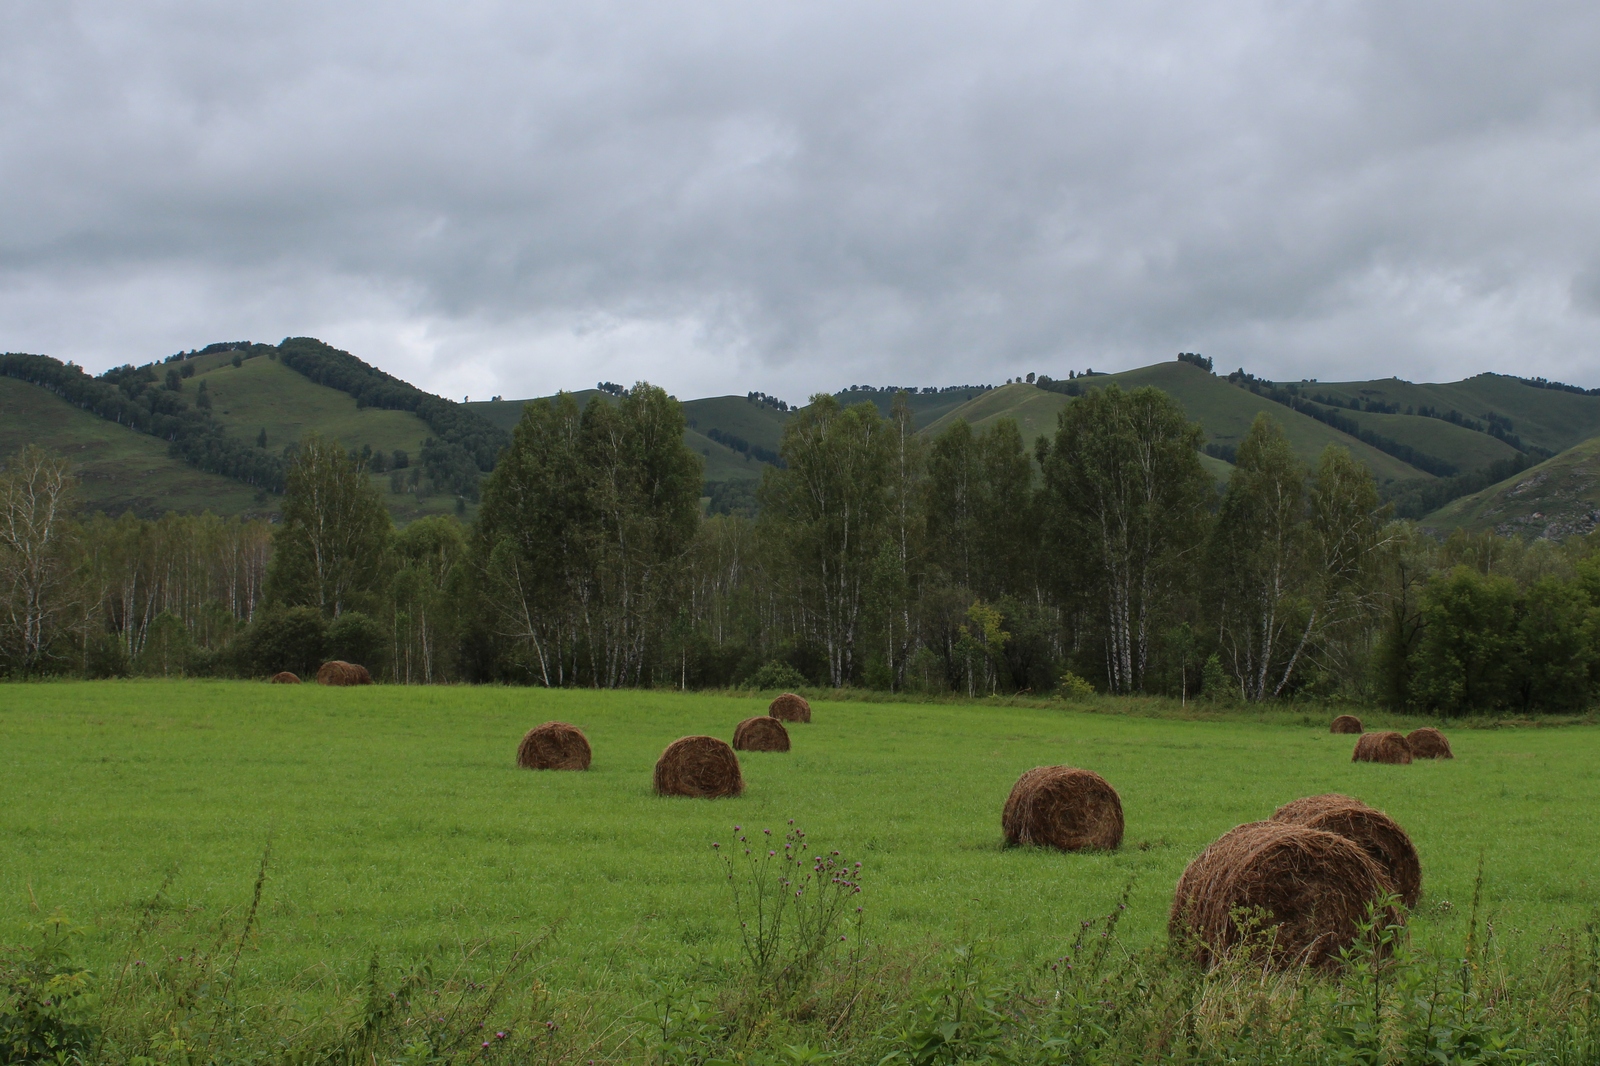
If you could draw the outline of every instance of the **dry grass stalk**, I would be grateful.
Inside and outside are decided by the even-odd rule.
[[[726,742],[710,736],[689,736],[675,741],[663,751],[654,769],[654,788],[659,795],[710,798],[734,797],[741,794],[744,786],[737,756]]]
[[[370,674],[364,666],[337,660],[326,662],[318,669],[317,682],[322,685],[341,686],[370,685],[372,681]]]
[[[1404,736],[1398,732],[1383,731],[1379,732],[1363,733],[1359,738],[1353,752],[1352,761],[1361,761],[1402,765],[1411,764],[1412,754]]]
[[[540,770],[565,770],[584,771],[590,767],[592,755],[590,746],[584,733],[573,725],[555,721],[545,723],[530,730],[520,742],[517,753],[518,767]]]
[[[780,719],[769,716],[758,716],[744,720],[737,725],[734,733],[732,747],[737,750],[772,752],[787,752],[791,750],[790,736]]]
[[[1342,714],[1333,719],[1330,728],[1330,734],[1361,734],[1363,730],[1362,722],[1358,717],[1348,714]]]
[[[1420,897],[1422,874],[1418,855],[1410,838],[1396,822],[1384,813],[1347,796],[1336,794],[1326,794],[1296,800],[1280,808],[1273,816],[1274,821],[1290,823],[1334,833],[1358,844],[1382,867],[1406,907],[1414,907]]]
[[[1422,727],[1407,734],[1406,741],[1414,759],[1453,759],[1453,753],[1448,740],[1438,729],[1431,727]]]
[[[1063,765],[1030,769],[1017,780],[1002,810],[1002,827],[1007,845],[1039,845],[1063,850],[1114,849],[1120,844],[1125,827],[1119,795],[1102,777],[1092,772]]]
[[[289,671],[281,671],[273,675],[269,678],[270,683],[279,684],[300,684],[301,680],[297,675]]]
[[[769,706],[769,717],[785,721],[808,723],[811,721],[811,707],[805,698],[796,694],[786,692],[775,698]]]
[[[1270,968],[1302,966],[1327,968],[1338,964],[1340,951],[1353,944],[1370,906],[1393,893],[1393,886],[1382,868],[1359,845],[1336,834],[1283,822],[1267,821],[1241,825],[1215,841],[1186,868],[1178,884],[1169,918],[1169,935],[1192,944],[1198,961],[1208,967],[1245,949]],[[1391,906],[1385,916],[1390,925],[1402,922],[1401,912]]]

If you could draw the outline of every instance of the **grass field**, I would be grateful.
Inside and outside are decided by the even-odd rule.
[[[863,862],[868,936],[901,947],[983,941],[1005,959],[1058,953],[1083,918],[1106,912],[1133,882],[1122,934],[1134,945],[1161,939],[1172,887],[1185,864],[1212,838],[1297,796],[1343,790],[1387,810],[1413,835],[1424,866],[1424,892],[1411,926],[1418,941],[1445,947],[1460,940],[1480,854],[1489,909],[1511,951],[1529,950],[1600,907],[1600,819],[1593,818],[1600,736],[1594,727],[1452,731],[1456,760],[1397,767],[1350,763],[1350,738],[1327,735],[1323,719],[1195,721],[994,705],[818,702],[813,724],[792,727],[793,753],[742,755],[748,794],[734,801],[667,800],[651,794],[651,765],[666,742],[691,732],[723,735],[765,705],[754,699],[660,693],[380,687],[350,690],[196,681],[6,685],[0,696],[0,942],[19,942],[27,924],[58,908],[92,927],[90,954],[174,868],[173,900],[210,915],[247,900],[260,854],[271,838],[272,858],[251,972],[270,984],[322,967],[351,980],[372,956],[408,958],[440,945],[559,926],[544,979],[556,986],[683,969],[689,960],[734,957],[737,931],[711,841],[729,842],[733,825],[781,830],[792,817],[820,844]],[[1114,853],[1072,855],[1000,848],[999,809],[1015,777],[1030,766],[1063,762],[1099,770],[1120,790],[1128,824],[1123,848]],[[553,717],[582,725],[597,753],[590,773],[532,773],[514,768],[513,751],[524,729]]]

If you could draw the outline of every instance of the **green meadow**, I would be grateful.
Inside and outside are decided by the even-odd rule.
[[[973,942],[1008,960],[1047,957],[1133,886],[1120,936],[1135,947],[1162,939],[1171,890],[1184,865],[1213,837],[1301,795],[1342,790],[1388,811],[1413,835],[1424,867],[1424,895],[1412,922],[1412,937],[1443,950],[1461,938],[1481,856],[1486,909],[1508,951],[1531,950],[1600,908],[1599,732],[1592,726],[1451,730],[1456,760],[1399,767],[1350,763],[1351,738],[1328,735],[1323,714],[1204,721],[1122,714],[1110,699],[1081,710],[968,703],[815,702],[815,722],[791,727],[791,754],[741,754],[748,792],[734,801],[667,800],[651,794],[651,765],[665,743],[692,732],[730,737],[736,722],[765,708],[761,699],[671,693],[383,686],[351,690],[236,682],[29,683],[0,687],[0,941],[18,944],[40,917],[59,910],[87,927],[90,961],[170,875],[169,905],[191,915],[217,915],[248,902],[263,849],[272,850],[248,967],[256,981],[285,983],[314,968],[351,980],[374,954],[397,961],[476,940],[556,932],[542,953],[543,980],[567,987],[736,958],[739,948],[725,877],[710,844],[731,842],[733,826],[780,832],[792,818],[816,844],[862,862],[867,937],[910,950]],[[1043,763],[1069,763],[1102,772],[1121,793],[1128,830],[1117,853],[1068,855],[1000,847],[999,810],[1018,773]],[[596,752],[589,773],[528,772],[513,766],[515,745],[526,728],[552,718],[580,724]]]

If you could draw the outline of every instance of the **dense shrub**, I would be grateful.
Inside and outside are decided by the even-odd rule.
[[[289,608],[270,608],[260,613],[244,634],[239,651],[240,667],[244,672],[257,676],[266,676],[286,670],[303,677],[314,676],[321,663],[326,660],[329,641],[328,625],[321,612],[313,607],[304,606]]]
[[[333,621],[327,632],[328,657],[366,666],[374,676],[379,674],[389,640],[389,636],[380,624],[366,614],[356,611],[346,611]]]

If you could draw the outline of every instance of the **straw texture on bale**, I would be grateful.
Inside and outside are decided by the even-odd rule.
[[[297,684],[301,683],[300,678],[292,672],[288,671],[281,671],[271,676],[270,683],[279,684]]]
[[[1430,727],[1422,727],[1407,734],[1406,741],[1413,758],[1440,759],[1453,759],[1453,753],[1447,738],[1437,729]]]
[[[1290,823],[1334,833],[1358,844],[1382,867],[1406,908],[1414,907],[1420,896],[1422,873],[1417,852],[1406,832],[1389,816],[1350,797],[1338,794],[1326,794],[1296,800],[1280,808],[1273,816],[1273,821]]]
[[[807,723],[811,722],[811,709],[807,699],[794,693],[783,693],[774,699],[769,706],[769,716],[775,719],[787,721]]]
[[[1330,734],[1361,734],[1363,730],[1362,722],[1357,716],[1346,714],[1342,714],[1333,719],[1330,728]]]
[[[1124,818],[1118,794],[1098,773],[1063,765],[1030,769],[1017,780],[1002,810],[1002,828],[1007,845],[1033,845],[1051,847],[1059,850],[1114,849],[1120,845],[1124,829]]]
[[[788,752],[792,748],[788,732],[780,720],[770,716],[759,716],[744,720],[736,726],[732,747],[737,750],[772,752]]]
[[[517,761],[519,767],[538,770],[563,770],[584,771],[590,767],[592,756],[591,748],[584,733],[576,727],[567,723],[551,721],[536,727],[527,732],[518,746]]]
[[[663,751],[654,769],[654,788],[659,795],[710,798],[734,797],[741,794],[744,787],[737,756],[726,742],[710,736],[689,736],[675,741]]]
[[[1354,941],[1371,903],[1393,892],[1384,870],[1357,844],[1336,834],[1285,822],[1267,821],[1241,825],[1215,841],[1186,868],[1178,884],[1169,918],[1169,936],[1191,943],[1199,963],[1210,967],[1251,936],[1251,946],[1265,952],[1263,961],[1278,968],[1300,965],[1327,968],[1337,965],[1339,952]],[[1399,925],[1403,915],[1390,907],[1386,922]],[[1260,923],[1252,930],[1248,922],[1256,917]]]
[[[1362,761],[1404,765],[1412,762],[1412,754],[1404,736],[1398,732],[1385,731],[1364,733],[1359,738],[1353,752],[1352,761]]]
[[[342,661],[335,660],[324,663],[319,669],[317,675],[317,682],[322,685],[341,686],[368,685],[372,683],[368,670],[363,666]]]

